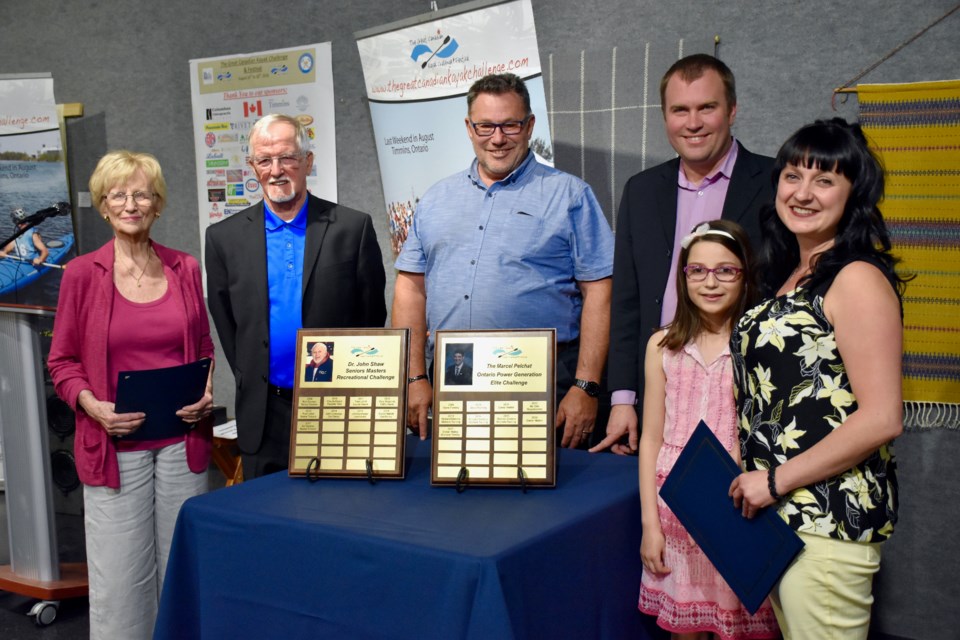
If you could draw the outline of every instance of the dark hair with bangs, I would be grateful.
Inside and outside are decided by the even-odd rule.
[[[811,273],[799,281],[804,288],[811,289],[832,278],[846,265],[855,260],[866,260],[881,269],[901,298],[906,281],[894,272],[897,259],[890,253],[891,245],[886,227],[878,205],[884,194],[884,171],[879,161],[869,148],[859,124],[851,124],[840,117],[827,120],[818,120],[799,129],[781,147],[776,157],[771,177],[776,191],[782,171],[789,164],[839,173],[851,181],[851,190],[840,221],[834,245],[815,258]],[[780,219],[774,206],[770,205],[761,214],[761,228],[764,240],[758,267],[763,276],[763,295],[772,295],[790,276],[801,259],[797,240]]]
[[[724,232],[699,234],[695,236],[686,248],[681,248],[678,258],[676,278],[677,308],[674,320],[668,325],[666,334],[659,344],[674,352],[692,340],[705,328],[699,310],[690,299],[686,277],[683,270],[688,264],[688,258],[692,247],[701,242],[715,242],[726,248],[740,260],[743,269],[740,280],[743,285],[737,302],[731,307],[728,321],[731,325],[755,302],[757,289],[755,282],[754,262],[748,235],[739,224],[726,220],[714,220],[706,223],[711,231]],[[695,229],[702,225],[698,224]]]

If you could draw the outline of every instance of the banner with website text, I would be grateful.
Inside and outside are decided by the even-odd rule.
[[[197,175],[199,226],[202,247],[206,227],[262,200],[262,193],[254,173],[245,160],[249,152],[248,137],[251,127],[262,116],[275,113],[296,117],[305,125],[311,138],[314,157],[313,170],[307,180],[308,191],[319,197],[337,202],[336,149],[331,46],[329,42],[293,48],[217,57],[190,61],[191,88]]]
[[[420,196],[437,181],[468,166],[475,156],[465,129],[466,95],[472,83],[488,74],[510,72],[524,78],[530,93],[532,110],[536,118],[531,147],[540,160],[552,165],[553,152],[531,0],[519,0],[468,10],[456,7],[403,22],[402,26],[373,29],[356,34],[370,107],[392,245],[395,256],[403,245]]]
[[[55,308],[58,300],[60,280],[64,266],[75,254],[73,221],[71,213],[63,130],[54,96],[52,76],[31,77],[19,76],[0,76],[0,306]]]

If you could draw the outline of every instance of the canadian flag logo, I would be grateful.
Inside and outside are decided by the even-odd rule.
[[[256,102],[244,102],[243,105],[244,117],[255,116],[263,116],[263,111],[261,101],[257,100]]]

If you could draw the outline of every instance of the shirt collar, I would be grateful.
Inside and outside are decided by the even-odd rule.
[[[518,181],[528,174],[536,161],[534,152],[529,148],[526,157],[517,168],[506,177],[493,183],[504,186]],[[478,161],[475,157],[468,172],[468,177],[477,186],[484,189],[488,188],[479,175],[478,166]]]
[[[731,357],[732,355],[729,348],[729,345],[725,345],[721,352],[716,357],[714,361],[710,363],[705,362],[702,354],[694,339],[690,341],[681,348],[705,368],[709,368],[716,362],[722,359]]]
[[[274,231],[285,225],[291,226],[300,230],[306,230],[306,214],[309,198],[307,198],[293,220],[287,222],[279,218],[269,207],[266,200],[263,200],[265,224],[266,231]]]
[[[736,139],[732,137],[732,143],[730,148],[724,158],[713,173],[705,177],[699,185],[694,183],[687,179],[683,167],[682,160],[678,169],[678,186],[683,189],[694,190],[715,183],[722,177],[728,180],[731,178],[733,170],[738,154],[738,144]]]

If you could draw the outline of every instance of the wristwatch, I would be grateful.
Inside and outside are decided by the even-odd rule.
[[[583,390],[589,396],[593,398],[598,398],[600,391],[600,386],[597,382],[585,380],[577,378],[575,381],[575,386]]]

